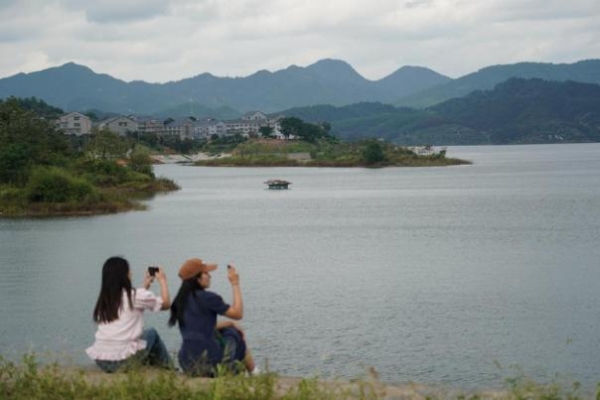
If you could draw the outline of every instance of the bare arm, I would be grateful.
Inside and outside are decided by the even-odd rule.
[[[235,320],[239,320],[243,318],[243,303],[241,291],[239,281],[239,276],[236,269],[233,265],[228,265],[228,278],[231,284],[233,295],[233,300],[230,308],[226,311],[224,315],[230,318]]]
[[[161,297],[163,302],[161,310],[168,310],[171,304],[170,302],[170,298],[166,275],[165,275],[162,267],[159,268],[155,275],[159,283],[160,287]]]

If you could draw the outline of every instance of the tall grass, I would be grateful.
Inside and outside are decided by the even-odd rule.
[[[557,380],[546,384],[538,384],[521,374],[515,377],[506,379],[505,389],[473,392],[469,393],[451,388],[409,384],[393,387],[387,386],[378,381],[377,376],[351,382],[324,381],[316,379],[282,378],[270,372],[256,376],[232,375],[221,369],[215,379],[192,378],[175,371],[137,367],[113,374],[51,364],[41,364],[35,354],[27,354],[18,362],[7,361],[0,355],[0,399],[94,399],[98,400],[113,399],[158,399],[269,400],[310,400],[317,399],[345,400],[358,399],[362,400],[381,399],[459,399],[463,400],[494,399],[519,400],[561,400],[600,399],[600,385],[594,393],[580,393],[581,385],[577,382],[570,384],[559,384]]]
[[[283,399],[287,400],[306,399],[377,399],[373,392],[364,389],[354,391],[335,385],[322,385],[315,379],[303,379],[290,387],[286,388],[279,385],[277,375],[269,372],[255,376],[233,375],[223,372],[213,379],[201,378],[191,378],[175,371],[144,368],[133,368],[121,373],[109,374],[87,371],[81,369],[62,367],[57,364],[43,365],[38,361],[35,355],[25,355],[20,363],[4,360],[0,355],[0,399],[134,399],[169,399],[260,400]]]

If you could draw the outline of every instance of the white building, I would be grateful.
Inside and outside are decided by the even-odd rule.
[[[140,134],[149,133],[159,134],[163,132],[164,128],[164,123],[163,119],[152,117],[136,117],[135,119],[138,125],[138,131]]]
[[[110,131],[118,134],[125,137],[128,132],[138,132],[138,123],[133,119],[129,117],[125,116],[118,116],[102,121],[99,125],[99,129],[106,129]]]
[[[194,136],[194,127],[196,122],[196,118],[186,117],[187,118],[170,119],[165,122],[163,130],[163,134],[166,135],[176,136],[183,140],[184,139],[192,139]]]
[[[86,135],[91,133],[92,123],[89,117],[85,115],[78,112],[71,112],[60,117],[56,122],[58,128],[62,130],[65,134],[81,136],[79,135]]]
[[[215,135],[220,136],[224,136],[226,131],[226,125],[224,122],[213,119],[208,119],[206,120],[199,120],[194,123],[194,137],[200,139],[208,139]]]

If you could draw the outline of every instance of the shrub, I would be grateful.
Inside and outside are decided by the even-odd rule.
[[[18,143],[16,144],[9,144],[0,150],[0,183],[5,183],[22,184],[27,175],[27,168],[30,162],[31,155],[27,145]]]
[[[128,169],[119,165],[114,161],[110,160],[94,159],[86,159],[78,162],[75,167],[77,171],[83,175],[88,181],[95,185],[102,186],[115,186],[127,180]]]
[[[148,149],[140,146],[136,146],[131,155],[129,161],[129,168],[134,171],[140,173],[147,175],[151,177],[154,177],[152,166],[152,160]]]
[[[90,183],[83,179],[74,177],[64,169],[53,167],[38,167],[33,170],[26,188],[27,197],[30,201],[35,202],[61,203],[66,202],[93,202],[100,200],[100,195]]]
[[[362,156],[364,160],[367,165],[371,165],[383,162],[386,158],[384,154],[382,145],[376,141],[369,141],[366,145],[362,152]]]

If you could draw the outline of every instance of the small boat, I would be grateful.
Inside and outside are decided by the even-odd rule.
[[[285,180],[277,179],[272,179],[265,182],[264,183],[269,186],[267,187],[270,189],[288,189],[288,186],[292,183],[290,182]]]

